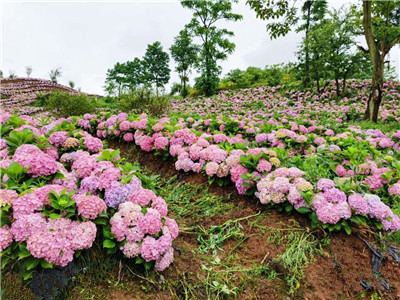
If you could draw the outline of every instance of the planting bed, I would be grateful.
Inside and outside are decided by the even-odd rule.
[[[146,114],[108,113],[48,121],[2,114],[1,164],[3,188],[1,192],[2,222],[1,246],[4,295],[5,299],[31,299],[41,275],[51,270],[71,273],[61,281],[66,288],[54,292],[68,299],[156,299],[220,299],[227,298],[250,299],[278,299],[295,298],[318,299],[354,299],[367,297],[400,298],[400,235],[400,114],[400,85],[392,80],[386,83],[379,127],[359,120],[367,98],[369,81],[349,81],[348,98],[336,99],[334,85],[328,85],[323,95],[291,90],[281,87],[226,91],[210,98],[175,100],[169,113],[160,119]],[[23,287],[16,274],[31,282],[32,291]],[[11,288],[12,281],[20,282],[21,288]]]

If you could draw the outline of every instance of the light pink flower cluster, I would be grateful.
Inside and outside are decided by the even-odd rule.
[[[96,219],[98,215],[107,210],[107,207],[105,203],[102,199],[97,196],[89,196],[81,194],[74,194],[73,199],[76,203],[78,210],[78,214],[82,216],[87,219]]]
[[[126,257],[132,258],[140,255],[146,261],[156,261],[156,268],[159,272],[164,270],[173,262],[173,256],[172,241],[177,237],[179,230],[175,221],[166,217],[167,209],[164,199],[157,197],[150,190],[141,189],[136,197],[132,197],[132,201],[125,202],[120,204],[118,210],[110,220],[111,226],[111,230],[118,242],[126,241],[124,245],[120,248]]]
[[[400,196],[400,179],[399,181],[390,187],[388,189],[389,194],[391,195],[395,195]]]
[[[12,244],[13,240],[12,234],[10,230],[9,226],[5,225],[1,228],[0,229],[0,252],[1,252],[7,248]]]
[[[68,132],[62,131],[52,133],[49,137],[49,143],[56,147],[61,147],[64,143],[69,137],[67,133]]]
[[[48,262],[60,266],[65,266],[73,260],[73,256],[76,251],[90,248],[95,240],[97,229],[95,224],[90,221],[80,223],[79,222],[64,218],[60,218],[55,220],[48,220],[44,221],[43,227],[30,235],[27,240],[27,249],[35,258],[42,258]]]
[[[303,175],[302,171],[296,168],[279,168],[260,180],[257,184],[257,192],[254,194],[259,198],[261,203],[266,204],[271,202],[276,203],[281,203],[287,200],[297,209],[302,206],[306,206],[304,199],[300,192],[305,192],[313,189],[312,185],[307,181],[300,177]]]
[[[96,166],[97,161],[96,157],[92,156],[87,152],[85,151],[80,150],[75,153],[73,160],[73,163],[71,167],[72,170],[76,172],[79,178],[82,178],[90,176],[91,172],[93,171]]]
[[[27,174],[31,175],[32,177],[47,176],[51,175],[57,172],[58,166],[56,160],[52,157],[46,154],[37,147],[37,146],[29,144],[20,145],[16,150],[12,160],[17,162],[25,168],[28,168]]]
[[[88,150],[90,152],[95,153],[101,151],[103,148],[103,144],[101,140],[97,138],[92,137],[91,135],[87,135],[84,139],[84,145]]]
[[[12,205],[13,211],[13,217],[18,220],[21,216],[34,213],[35,212],[41,211],[44,204],[48,203],[48,195],[52,190],[59,194],[64,188],[63,186],[59,185],[47,185],[36,189],[31,193],[26,193],[14,200]]]
[[[18,195],[16,191],[15,190],[1,189],[0,192],[0,207],[6,206],[7,205],[11,205],[15,199],[16,200],[18,197]]]

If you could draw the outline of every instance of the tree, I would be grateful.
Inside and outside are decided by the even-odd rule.
[[[138,58],[134,58],[134,60],[132,61],[127,61],[125,64],[125,83],[126,87],[130,89],[131,91],[135,89],[139,86],[147,84],[146,83],[146,73],[144,65],[144,61]]]
[[[308,0],[304,2],[301,10],[302,14],[302,20],[305,22],[296,29],[296,32],[305,31],[305,40],[307,41],[309,31],[311,30],[323,20],[327,10],[327,1],[312,1]],[[305,63],[304,65],[305,77],[303,82],[304,86],[308,86],[310,82],[309,69],[309,51],[307,43],[304,46],[305,58]]]
[[[132,61],[128,61],[124,63],[116,63],[113,68],[107,70],[105,90],[110,94],[114,94],[115,90],[119,91],[117,92],[119,97],[125,89],[132,91],[145,82],[143,66],[143,62],[138,58],[136,58]]]
[[[0,78],[3,78],[4,74],[3,76],[3,72],[4,71],[0,70]]]
[[[125,65],[118,62],[113,66],[115,67],[112,68],[107,70],[106,80],[106,84],[110,89],[110,85],[111,83],[114,89],[115,86],[118,92],[118,96],[120,96],[122,92],[123,85],[126,81],[125,78],[126,70]]]
[[[9,73],[9,78],[12,79],[16,78],[17,76],[15,72],[15,71],[10,70]]]
[[[68,84],[70,88],[74,89],[75,85],[76,84],[72,81],[69,81]]]
[[[52,82],[57,84],[58,82],[58,78],[62,76],[61,68],[58,68],[51,70],[49,74],[49,76]]]
[[[151,84],[154,84],[158,95],[158,88],[163,88],[164,85],[167,84],[170,78],[170,70],[168,65],[169,61],[169,57],[168,53],[164,52],[160,42],[157,41],[147,46],[146,52],[143,58],[144,74],[145,80]]]
[[[192,39],[188,31],[185,29],[180,31],[178,36],[174,40],[174,44],[170,48],[171,55],[177,64],[176,70],[179,74],[181,81],[182,88],[181,91],[181,95],[185,98],[187,94],[187,90],[186,86],[189,79],[188,76],[190,73],[190,69],[193,67],[197,60],[197,53],[200,48],[192,43]]]
[[[296,1],[286,0],[248,0],[247,3],[256,13],[257,17],[263,20],[273,20],[266,25],[267,32],[269,33],[271,39],[275,39],[281,36],[287,35],[295,26],[299,22],[298,10],[295,6]],[[323,20],[327,10],[327,1],[323,0],[314,1],[312,0],[308,0],[303,3],[301,10],[302,15],[301,19],[304,23],[297,27],[296,32],[305,31],[305,43],[303,46],[303,50],[305,54],[305,59],[303,64],[305,76],[303,82],[304,86],[308,86],[310,82],[310,70],[309,51],[307,43],[308,39],[308,35],[311,29],[319,24]]]
[[[234,36],[233,32],[226,29],[220,29],[215,26],[216,22],[222,20],[235,22],[242,19],[241,15],[232,13],[232,2],[227,0],[207,1],[203,1],[181,0],[182,6],[193,11],[193,17],[189,24],[185,26],[192,36],[201,38],[201,43],[197,68],[201,76],[196,79],[195,87],[208,96],[215,93],[219,80],[219,76],[221,72],[221,67],[216,63],[220,60],[226,60],[229,54],[233,53],[235,48],[235,44],[229,41],[228,38]]]
[[[356,35],[353,22],[354,16],[343,8],[330,12],[330,18],[324,20],[317,26],[311,29],[307,36],[303,39],[300,50],[298,53],[300,64],[304,64],[308,58],[309,70],[309,74],[316,82],[318,93],[321,94],[320,84],[319,83],[321,79],[334,79],[336,84],[336,92],[338,98],[345,94],[346,86],[346,79],[363,71],[369,71],[368,62],[363,54],[356,51],[355,42]],[[342,83],[342,88],[340,85],[340,79]],[[308,53],[304,50],[308,48]]]
[[[118,91],[118,87],[115,82],[115,81],[106,79],[105,85],[103,87],[108,96],[116,96]]]
[[[32,72],[33,71],[32,66],[26,66],[25,68],[28,79],[29,78]]]
[[[369,1],[363,0],[362,5],[362,14],[359,14],[363,32],[368,48],[368,50],[361,46],[357,47],[362,51],[369,54],[373,69],[372,76],[371,91],[367,102],[367,106],[365,111],[364,118],[372,121],[377,122],[380,105],[382,101],[382,94],[384,75],[384,68],[385,58],[394,45],[400,43],[400,1]]]

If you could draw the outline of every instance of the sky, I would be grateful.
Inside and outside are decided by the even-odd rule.
[[[144,55],[148,44],[160,41],[164,50],[168,50],[179,32],[191,20],[192,12],[182,7],[179,1],[160,0],[156,1],[122,1],[118,2],[82,1],[13,1],[1,0],[1,55],[0,68],[7,77],[10,71],[21,77],[26,77],[25,66],[32,66],[33,71],[31,77],[49,79],[50,70],[61,67],[62,74],[59,83],[67,85],[70,79],[86,93],[104,94],[103,87],[107,70],[117,62],[124,62]],[[255,13],[242,1],[233,5],[233,11],[243,15],[243,20],[235,23],[222,21],[216,24],[234,32],[235,36],[231,39],[236,45],[235,52],[222,62],[223,75],[235,68],[245,69],[249,66],[263,67],[277,63],[295,61],[295,53],[303,35],[292,31],[286,36],[271,41],[265,29],[266,22],[256,18]],[[399,66],[399,47],[395,47],[390,56],[393,65]],[[178,73],[174,72],[175,65],[171,58],[170,64],[171,72],[170,84],[179,81]],[[329,6],[338,7],[347,1],[333,1]],[[191,84],[196,73],[191,75]]]

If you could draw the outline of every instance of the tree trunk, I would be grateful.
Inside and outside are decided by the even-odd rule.
[[[183,93],[182,94],[184,99],[186,96],[186,76],[184,76],[183,81]]]
[[[308,5],[307,10],[307,18],[305,34],[306,43],[305,44],[305,73],[304,86],[307,88],[310,82],[309,68],[310,70],[309,63],[309,56],[308,41],[307,41],[310,23],[311,5]]]
[[[378,118],[379,108],[380,104],[382,100],[383,76],[384,66],[384,61],[385,53],[380,51],[377,43],[375,40],[372,29],[371,10],[371,1],[363,0],[363,23],[364,33],[368,47],[369,52],[371,60],[373,66],[373,70],[371,86],[371,93],[370,93],[365,112],[364,117],[365,120],[369,120],[376,123]],[[381,43],[385,43],[382,40]]]
[[[336,89],[337,98],[339,99],[340,97],[340,90],[339,79],[336,75],[335,77]]]
[[[364,116],[364,120],[369,120],[376,123],[378,119],[379,108],[382,100],[383,78],[383,60],[379,60],[375,68],[375,65],[373,69],[371,88],[371,91],[368,100],[366,110]]]

